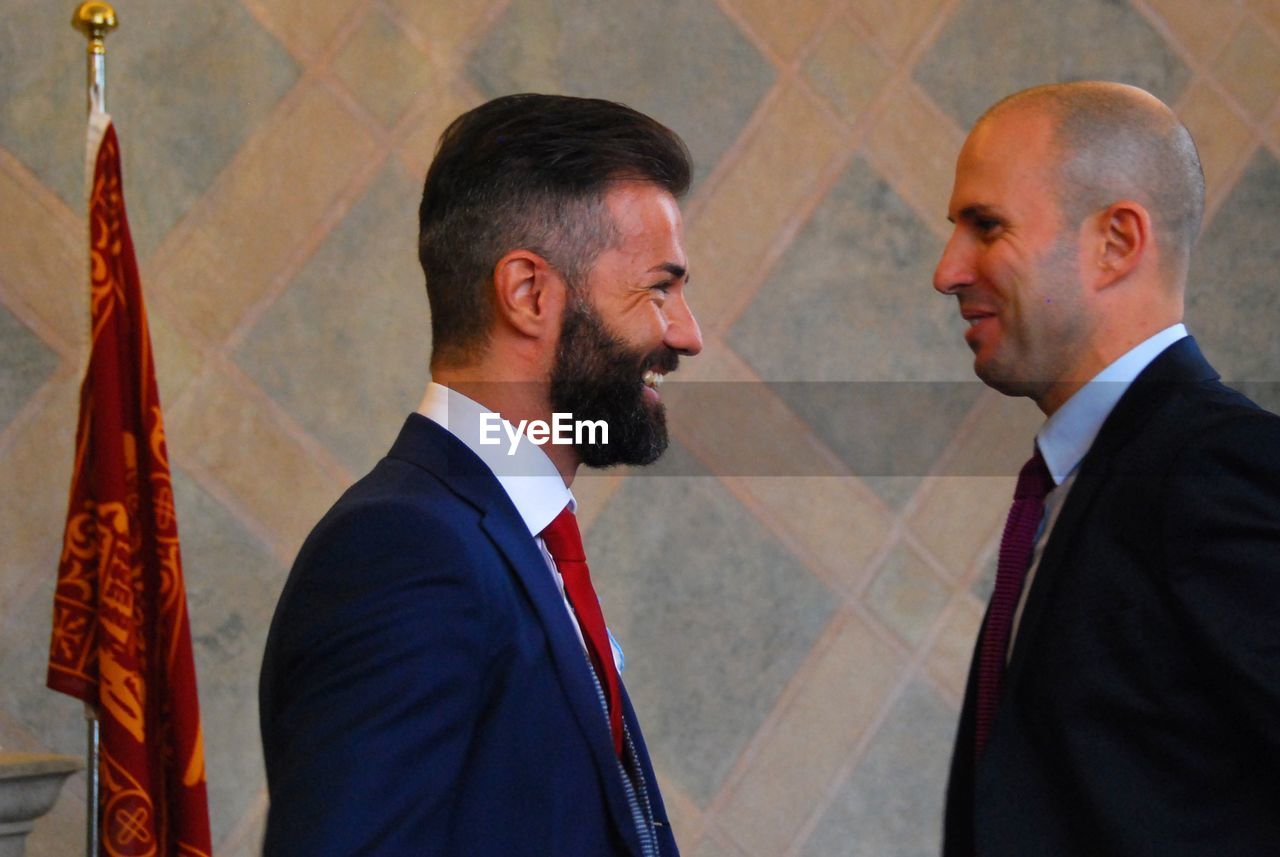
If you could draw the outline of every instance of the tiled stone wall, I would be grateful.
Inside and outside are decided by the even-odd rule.
[[[265,809],[255,705],[256,673],[271,607],[301,538],[334,497],[381,454],[425,385],[429,323],[413,246],[416,197],[435,137],[452,116],[496,93],[532,89],[615,97],[655,114],[685,135],[698,161],[697,184],[686,207],[695,304],[708,346],[680,375],[750,385],[750,405],[701,406],[694,385],[673,408],[674,448],[654,478],[612,473],[578,480],[591,555],[685,852],[696,857],[934,854],[950,739],[1011,481],[1038,422],[1035,411],[973,386],[955,307],[930,290],[930,271],[944,241],[952,165],[967,126],[993,99],[1034,82],[1100,76],[1142,84],[1173,104],[1198,137],[1209,181],[1209,214],[1191,285],[1188,323],[1227,378],[1280,381],[1280,2],[1272,0],[670,0],[118,0],[123,28],[109,39],[109,99],[122,139],[132,223],[140,252],[173,459],[205,723],[215,843],[225,857],[255,853]],[[83,40],[67,26],[74,1],[14,0],[0,18],[0,747],[80,753],[83,739],[78,705],[43,689],[43,668],[87,330],[82,191]],[[80,777],[31,840],[32,856],[79,853],[85,801]]]

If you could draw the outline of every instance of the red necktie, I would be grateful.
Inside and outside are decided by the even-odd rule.
[[[606,694],[610,724],[615,752],[621,757],[623,742],[622,715],[619,678],[606,626],[597,596],[591,582],[580,533],[574,514],[566,507],[540,534],[563,579],[567,596],[577,617],[591,662]]]
[[[1055,484],[1038,449],[1020,471],[1012,505],[1005,526],[999,552],[995,585],[980,646],[975,735],[975,758],[980,758],[986,744],[1000,699],[1013,621],[1033,552],[1036,534],[1044,511],[1044,498]]]

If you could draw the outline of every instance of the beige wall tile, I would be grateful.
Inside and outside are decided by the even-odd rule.
[[[0,490],[0,530],[3,534],[3,559],[0,563],[0,623],[4,611],[15,605],[18,594],[32,583],[27,576],[33,572],[54,580],[61,551],[75,448],[75,438],[78,420],[80,375],[65,375],[50,384],[41,407],[20,425],[15,426],[15,434],[0,455],[0,472],[4,473],[4,490]]]
[[[816,91],[829,101],[837,112],[849,122],[856,121],[889,80],[892,70],[874,49],[868,36],[845,17],[840,17],[822,35],[813,53],[804,67],[805,76]]]
[[[253,0],[252,5],[260,9],[265,22],[285,43],[288,48],[304,59],[323,50],[349,19],[353,9],[361,4],[362,0]]]
[[[1249,115],[1259,121],[1266,116],[1280,97],[1280,45],[1249,16],[1245,21],[1214,64],[1214,74]]]
[[[461,88],[447,80],[439,80],[431,84],[425,97],[419,101],[421,113],[413,120],[412,127],[398,151],[398,155],[410,174],[419,180],[423,180],[433,157],[440,136],[448,125],[461,114],[478,105],[479,101],[460,92]]]
[[[1280,0],[1248,0],[1247,4],[1250,10],[1269,26],[1275,34],[1280,34]]]
[[[910,518],[909,525],[920,541],[942,564],[949,573],[961,577],[978,560],[984,547],[1003,525],[1011,500],[1017,472],[1032,452],[1035,434],[1044,419],[1027,400],[1005,397],[988,390],[967,425],[961,429],[959,442],[948,453],[940,471],[952,475],[930,478],[922,492],[923,499]]]
[[[325,89],[313,85],[301,94],[290,110],[278,112],[238,157],[213,191],[202,201],[189,230],[180,238],[171,238],[160,251],[158,285],[202,334],[215,341],[221,340],[240,322],[246,310],[268,290],[283,266],[322,219],[354,176],[366,168],[374,152],[371,138]]]
[[[763,280],[762,265],[773,241],[818,190],[818,182],[840,149],[840,131],[808,97],[795,88],[788,88],[773,102],[763,122],[688,227],[687,244],[697,288],[690,295],[705,331],[721,329],[726,310],[741,300],[743,290]]]
[[[7,291],[15,296],[59,337],[64,348],[87,349],[89,338],[88,294],[89,288],[87,227],[82,220],[74,221],[54,198],[52,192],[37,194],[10,172],[14,162],[0,156],[0,211],[4,211],[0,239],[0,259],[4,259],[0,276]]]
[[[775,0],[730,0],[731,4],[752,29],[755,34],[785,60],[791,60],[818,28],[828,5],[824,0],[796,0],[792,2],[780,3]]]
[[[854,477],[794,477],[790,478],[758,477],[739,479],[741,485],[811,558],[820,563],[827,576],[839,582],[850,592],[860,587],[870,571],[873,558],[880,552],[893,521],[885,508],[874,499],[874,495]]]
[[[1226,192],[1225,181],[1239,160],[1252,145],[1252,133],[1247,125],[1212,87],[1201,81],[1191,86],[1178,105],[1178,115],[1191,132],[1200,154],[1205,175],[1207,196],[1212,199]]]
[[[797,692],[727,800],[722,815],[723,823],[740,846],[751,855],[766,857],[785,853],[792,840],[819,806],[834,779],[876,717],[899,678],[903,663],[901,656],[869,630],[856,616],[849,616],[832,639],[818,642],[830,644],[807,663]]]
[[[387,126],[394,125],[412,99],[423,91],[436,73],[429,64],[426,56],[411,44],[393,22],[374,8],[366,17],[332,65],[334,72],[357,97],[364,106]]]
[[[866,142],[866,147],[876,166],[903,199],[913,206],[926,225],[945,232],[945,218],[954,176],[955,160],[964,141],[964,134],[914,85],[904,82],[893,91]]]
[[[1151,7],[1164,21],[1178,40],[1198,59],[1206,62],[1212,60],[1223,47],[1239,20],[1241,13],[1241,6],[1238,0],[1149,0]]]
[[[778,398],[767,385],[760,383],[674,383],[663,392],[668,408],[668,420],[672,430],[714,474],[724,476],[837,476],[845,470],[816,441],[809,427]]]
[[[1016,479],[1012,477],[952,477],[930,477],[925,497],[910,520],[910,526],[921,542],[943,565],[949,573],[960,577],[977,558],[994,531],[1003,525]]]
[[[165,313],[159,311],[152,305],[148,305],[148,324],[152,341],[153,358],[161,403],[166,409],[177,402],[182,393],[203,364],[204,356],[195,343],[171,323]]]
[[[695,801],[679,787],[677,783],[669,777],[665,776],[662,770],[655,771],[666,810],[677,842],[681,844],[687,843],[694,834],[701,826],[701,813]]]
[[[974,408],[967,415],[965,425],[958,430],[956,443],[949,452],[941,468],[943,474],[958,476],[1016,476],[1028,457],[1033,454],[1035,434],[1044,423],[1044,415],[1026,398],[1005,396],[991,389],[985,389]]]
[[[935,620],[950,599],[950,586],[938,577],[926,561],[910,545],[900,544],[893,549],[868,587],[865,596],[865,602],[875,616],[911,646],[917,646],[930,633]]]
[[[943,616],[941,629],[926,659],[926,668],[930,676],[957,700],[962,700],[975,644],[986,606],[967,593],[960,593]]]
[[[186,396],[170,415],[167,434],[171,452],[180,465],[188,462],[222,485],[238,502],[241,513],[248,517],[252,529],[266,533],[282,557],[292,557],[307,534],[347,484],[332,469],[321,465],[281,424],[259,394],[247,392],[231,380],[230,373],[207,372],[194,381]]]
[[[942,5],[942,0],[859,0],[850,6],[893,57],[900,58],[910,50],[928,25],[935,20]]]
[[[693,798],[666,775],[659,776],[681,845],[696,857],[807,853],[795,837],[813,822],[886,711],[898,711],[910,644],[922,647],[920,672],[953,704],[960,700],[984,606],[974,583],[999,538],[1016,471],[1042,418],[1028,403],[995,397],[963,422],[935,477],[890,509],[855,477],[752,477],[732,474],[747,468],[842,473],[847,469],[721,339],[797,235],[803,233],[846,164],[877,170],[939,236],[963,130],[913,79],[906,63],[944,60],[926,41],[974,6],[953,0],[707,0],[706,33],[735,44],[731,55],[760,77],[736,103],[732,126],[689,206],[688,247],[695,278],[689,296],[706,332],[706,350],[667,385],[677,462],[716,470],[741,509],[727,538],[750,538],[765,527],[796,557],[793,580],[841,607],[812,650],[800,644],[777,710],[741,730],[748,749],[724,790]],[[283,563],[346,481],[341,465],[299,428],[300,415],[255,389],[220,350],[283,284],[280,280],[337,237],[327,234],[381,169],[389,128],[395,156],[420,183],[442,128],[480,99],[476,69],[511,66],[501,88],[538,88],[548,81],[559,37],[581,39],[582,84],[606,96],[632,80],[589,73],[610,66],[618,45],[581,37],[638,17],[608,4],[474,0],[238,0],[296,57],[298,85],[247,133],[238,153],[218,155],[217,175],[180,201],[175,231],[142,263],[174,465],[245,522],[226,539],[265,537]],[[49,119],[79,104],[80,66],[64,66],[73,80],[61,89],[19,67],[0,97],[0,297],[62,356],[51,382],[3,436],[0,467],[18,491],[1,492],[0,623],[35,676],[48,628],[17,620],[45,598],[58,555],[72,457],[79,373],[88,328],[83,213],[64,187],[67,172],[20,160],[14,140],[46,140],[78,169],[82,154]],[[1280,158],[1276,54],[1280,39],[1279,0],[1148,0],[1143,10],[1197,67],[1167,76],[1204,156],[1211,191],[1223,197],[1261,129],[1272,155]],[[229,113],[195,117],[189,150],[172,156],[183,175],[209,162],[204,133],[244,127],[245,64],[230,50],[223,71],[200,81]],[[1056,16],[1053,32],[1028,24],[1030,4],[1010,4],[1007,26],[1058,40],[1028,50],[1068,50],[1086,66],[1104,62],[1097,43],[1083,39],[1093,12]],[[260,851],[262,804],[215,807],[218,854],[247,857]],[[688,76],[636,53],[655,115],[690,115]],[[31,855],[65,854],[81,827],[82,783],[33,836]],[[584,529],[637,487],[623,471],[581,478],[573,487],[584,506]],[[42,692],[33,679],[24,741],[58,745],[69,700]],[[899,360],[914,349],[859,341],[853,355],[860,367]],[[136,81],[149,111],[170,113],[171,80]],[[667,658],[666,692],[715,678]],[[807,328],[803,348],[820,355],[848,345]],[[743,382],[759,394],[727,400],[701,381]],[[721,741],[726,719],[711,718],[686,746]],[[852,771],[914,769],[910,753],[897,753],[884,769],[860,757]],[[523,61],[504,65],[475,52],[516,44]],[[756,622],[757,635],[705,641],[726,649],[771,638]],[[226,728],[225,712],[253,702],[236,696],[233,705],[209,708],[209,727]],[[1262,290],[1237,302],[1265,328]],[[649,705],[651,748],[671,734]],[[1267,249],[1244,248],[1237,255],[1267,271]],[[890,537],[920,555],[896,567]],[[4,719],[19,709],[0,705],[0,744],[13,739]],[[857,249],[858,259],[886,251],[887,238]],[[553,11],[591,9],[567,25]],[[1232,273],[1222,285],[1238,292],[1250,284]],[[183,523],[194,553],[200,526]],[[839,269],[824,253],[815,274]],[[231,765],[256,764],[256,746]],[[34,17],[40,0],[15,0]],[[859,835],[855,823],[826,842]],[[747,43],[733,30],[742,23],[752,31]],[[312,323],[318,349],[327,335]],[[487,39],[493,21],[505,37]]]
[[[492,0],[435,0],[427,4],[418,0],[387,0],[389,7],[407,23],[431,43],[433,49],[452,51],[469,41],[475,30],[492,14],[495,4]]]
[[[699,841],[692,857],[740,857],[744,853],[724,839],[717,831]],[[678,839],[678,843],[682,841]]]

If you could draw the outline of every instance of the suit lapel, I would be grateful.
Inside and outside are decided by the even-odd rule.
[[[617,827],[636,855],[642,851],[622,783],[608,723],[600,707],[591,668],[546,563],[514,505],[488,467],[458,439],[432,421],[416,413],[410,415],[389,455],[407,460],[435,474],[448,487],[482,513],[481,527],[509,564],[526,593],[547,638],[556,673],[590,751]],[[638,735],[633,722],[633,734]]]
[[[1007,686],[1015,686],[1028,657],[1057,583],[1066,567],[1065,558],[1101,487],[1109,478],[1115,458],[1180,385],[1215,380],[1218,376],[1202,356],[1193,338],[1189,336],[1176,342],[1155,358],[1133,382],[1104,422],[1094,442],[1081,462],[1077,476],[1047,542],[1027,598],[1007,674]]]

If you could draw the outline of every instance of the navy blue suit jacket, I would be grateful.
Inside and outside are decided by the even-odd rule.
[[[973,738],[976,669],[971,672],[947,792],[944,857],[1254,857],[1280,853],[1280,419],[1221,384],[1191,338],[1184,338],[1157,357],[1122,396],[1084,458],[1047,543],[1030,590],[985,753],[975,765]]]
[[[260,715],[270,800],[264,855],[332,855],[640,855],[641,849],[589,663],[546,564],[521,518],[493,474],[466,446],[429,419],[411,414],[390,453],[336,503],[303,545],[284,589],[270,630],[260,682]],[[646,781],[663,856],[678,854],[634,713],[628,701],[624,713]]]

